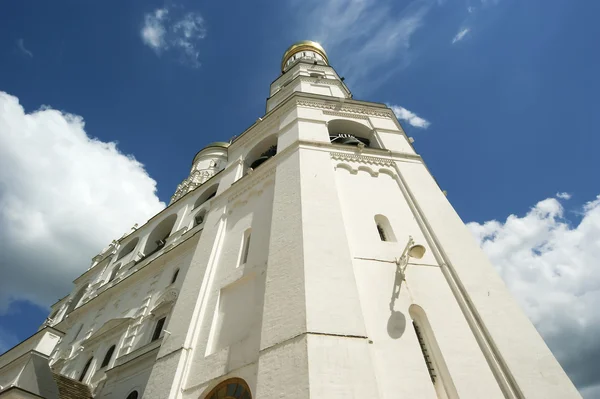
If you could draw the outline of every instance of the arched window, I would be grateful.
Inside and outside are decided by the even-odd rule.
[[[252,395],[249,388],[247,384],[243,379],[239,378],[231,378],[220,383],[207,394],[202,398],[207,399],[216,399],[220,398],[235,399],[252,399]]]
[[[77,306],[81,300],[87,289],[89,285],[90,284],[87,284],[80,288],[80,289],[75,295],[72,299],[69,305],[65,314],[67,314],[74,310]]]
[[[101,365],[101,368],[103,368],[109,365],[111,359],[113,354],[116,347],[115,345],[112,345],[107,351]]]
[[[218,185],[214,184],[205,190],[203,192],[198,198],[195,202],[194,205],[193,209],[196,209],[212,198],[216,195],[218,189]]]
[[[432,382],[436,391],[438,398],[459,397],[454,385],[430,324],[425,312],[420,306],[414,304],[409,307],[409,313],[413,321],[413,326],[418,343],[422,352],[425,364]]]
[[[114,267],[113,268],[111,274],[108,281],[111,282],[115,278],[119,271],[121,267],[121,264],[118,264]]]
[[[396,242],[396,238],[392,228],[388,219],[388,218],[383,215],[379,214],[374,217],[377,230],[381,241],[385,241]]]
[[[78,380],[81,382],[83,381],[91,365],[93,358],[94,357],[90,357],[90,358],[86,364],[85,365],[82,371]]]
[[[355,146],[363,145],[367,147],[379,148],[374,140],[372,140],[372,132],[370,128],[360,123],[354,121],[339,119],[328,121],[328,125],[327,123],[331,143],[336,144]]]
[[[245,264],[247,263],[249,251],[251,235],[251,228],[247,228],[244,232],[241,245],[240,254],[238,265],[240,266]]]
[[[179,272],[180,268],[176,269],[172,277],[171,284],[175,283],[177,279]]]
[[[164,247],[166,243],[166,239],[169,237],[177,219],[177,214],[172,214],[167,217],[158,224],[150,234],[148,238],[143,252],[146,257],[158,251]]]
[[[138,399],[138,392],[135,390],[130,393],[129,394],[126,398],[127,399]]]
[[[252,169],[256,169],[272,157],[276,155],[277,151],[277,137],[273,135],[266,138],[259,143],[250,151],[248,153],[245,158],[245,165]]]
[[[137,245],[139,241],[139,237],[137,237],[132,240],[128,242],[125,246],[122,247],[118,254],[116,259],[118,260],[129,254],[134,250]]]

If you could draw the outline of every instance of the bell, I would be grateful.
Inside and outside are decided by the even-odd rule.
[[[352,136],[348,136],[350,137],[343,137],[336,141],[337,143],[345,145],[357,146],[361,143],[359,140]]]
[[[272,157],[270,156],[262,156],[258,158],[249,166],[253,169],[255,169],[270,158]]]

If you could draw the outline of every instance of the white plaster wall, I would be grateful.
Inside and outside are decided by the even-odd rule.
[[[525,397],[540,398],[576,398],[580,396],[530,321],[518,305],[469,232],[424,166],[418,163],[401,163],[399,168],[434,233],[432,238],[440,249],[444,259],[456,273],[459,282],[484,324],[485,333],[496,347]]]

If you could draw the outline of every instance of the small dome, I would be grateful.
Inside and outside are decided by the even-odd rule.
[[[311,51],[321,56],[326,64],[328,64],[328,58],[326,53],[323,47],[319,43],[308,40],[300,41],[295,43],[288,48],[284,54],[282,60],[281,68],[282,72],[285,72],[285,67],[289,59],[299,52],[304,51]]]

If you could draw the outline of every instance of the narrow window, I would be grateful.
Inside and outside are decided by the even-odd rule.
[[[179,269],[176,269],[176,270],[173,275],[172,279],[171,284],[175,283],[177,279],[179,271]]]
[[[251,235],[251,229],[247,229],[244,233],[242,243],[240,257],[239,265],[243,265],[247,263],[248,258],[249,250]]]
[[[381,241],[388,241],[383,228],[380,224],[378,224],[376,225]]]
[[[393,231],[389,221],[387,217],[383,215],[379,214],[375,215],[374,219],[379,236],[381,241],[396,242],[396,238]]]
[[[437,376],[436,373],[435,368],[429,354],[424,338],[420,329],[417,323],[414,321],[412,322],[420,347],[431,379],[432,383],[436,384],[436,380]]]
[[[421,350],[428,373],[434,388],[439,399],[457,398],[458,394],[438,345],[433,331],[424,310],[419,306],[414,304],[409,307],[409,313],[413,321],[413,326],[417,340]]]
[[[114,267],[112,271],[110,276],[109,281],[110,283],[115,278],[119,271],[121,266],[119,263],[118,265]]]
[[[90,366],[93,359],[93,357],[91,357],[85,365],[83,369],[79,378],[79,380],[81,383],[84,379],[88,371]]]
[[[163,317],[157,321],[151,341],[154,341],[160,338],[163,328],[164,324],[166,320],[166,317]]]
[[[101,365],[101,368],[103,368],[109,365],[111,359],[113,354],[116,347],[115,345],[114,345],[110,347],[106,353]]]
[[[126,399],[138,399],[138,392],[136,391],[132,391],[127,397]]]

